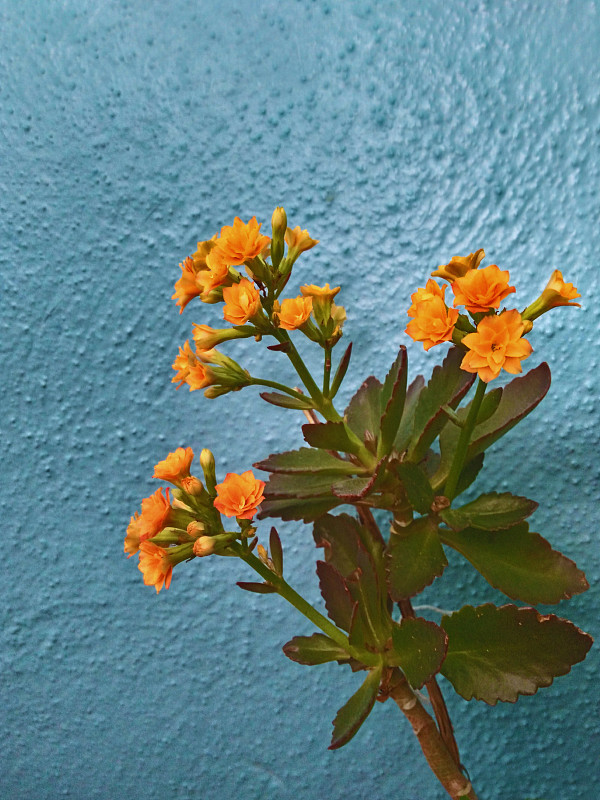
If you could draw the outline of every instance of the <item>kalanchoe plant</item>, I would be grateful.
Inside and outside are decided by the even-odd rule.
[[[316,633],[293,637],[282,650],[299,664],[314,665],[335,661],[362,675],[358,690],[335,715],[331,748],[342,747],[356,734],[377,701],[393,699],[411,724],[429,765],[451,798],[477,798],[463,765],[436,675],[442,673],[460,696],[493,704],[532,694],[585,658],[593,640],[569,621],[535,610],[535,604],[555,604],[589,588],[583,573],[527,524],[537,502],[508,492],[487,492],[466,503],[459,499],[481,472],[486,450],[537,407],[550,387],[550,370],[545,362],[502,387],[490,386],[503,370],[517,375],[533,350],[526,337],[538,316],[557,306],[577,306],[578,291],[555,270],[540,297],[523,310],[499,308],[515,291],[507,272],[494,265],[483,267],[484,250],[453,259],[433,272],[425,287],[412,294],[406,333],[427,349],[448,343],[450,348],[427,382],[420,375],[408,383],[407,354],[403,346],[383,381],[367,377],[342,414],[333,402],[351,362],[351,344],[333,366],[333,351],[342,336],[346,310],[335,304],[340,287],[304,285],[298,297],[283,296],[296,259],[318,243],[304,229],[288,227],[284,209],[275,209],[270,238],[253,217],[246,225],[238,218],[184,260],[174,296],[181,311],[196,297],[206,303],[223,303],[223,318],[232,325],[218,330],[199,323],[175,360],[173,381],[212,398],[250,386],[264,387],[261,397],[269,403],[304,413],[309,421],[302,428],[307,447],[271,455],[253,466],[269,474],[265,483],[250,470],[217,481],[214,458],[207,449],[200,454],[203,479],[189,474],[194,456],[191,448],[179,448],[155,466],[154,477],[172,484],[142,501],[142,510],[130,519],[124,552],[137,555],[145,584],[169,589],[174,565],[208,555],[236,556],[254,570],[262,580],[237,583],[245,591],[280,595],[315,625]],[[438,625],[417,615],[412,599],[444,573],[447,547],[458,551],[493,587],[528,606],[483,604],[443,615]],[[255,520],[271,517],[312,523],[315,545],[323,551],[316,568],[327,616],[314,609],[284,578],[283,547],[275,527],[261,545]],[[229,340],[254,337],[290,360],[304,389],[253,375],[215,348]],[[293,343],[298,331],[323,350],[323,379],[313,377]],[[392,519],[387,538],[377,525],[371,509],[384,509]],[[332,513],[339,505],[354,505],[356,516]],[[434,713],[431,717],[423,703],[423,686]]]

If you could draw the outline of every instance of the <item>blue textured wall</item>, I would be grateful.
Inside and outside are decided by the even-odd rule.
[[[536,296],[553,268],[560,268],[584,295],[584,309],[552,312],[535,327],[531,365],[547,358],[554,374],[550,397],[488,461],[488,485],[520,491],[541,502],[534,527],[587,570],[593,590],[556,609],[592,633],[598,633],[598,351],[599,7],[583,0],[544,2],[367,2],[75,0],[6,0],[0,3],[0,279],[1,290],[3,564],[0,713],[3,742],[1,798],[217,798],[438,800],[443,794],[427,773],[414,737],[393,704],[379,705],[354,741],[337,753],[327,752],[333,714],[358,683],[339,667],[303,668],[285,659],[279,648],[292,634],[311,632],[279,599],[245,595],[232,584],[250,578],[236,561],[212,559],[177,569],[171,589],[156,596],[121,550],[127,519],[155,487],[152,466],[180,444],[214,449],[222,475],[301,440],[295,414],[261,407],[250,390],[213,402],[170,385],[172,359],[194,321],[216,324],[219,309],[192,305],[181,318],[170,298],[180,259],[238,214],[268,221],[276,203],[322,243],[298,267],[297,282],[341,283],[355,352],[346,398],[368,372],[383,374],[403,341],[408,297],[434,267],[453,256],[484,246],[491,262],[510,269],[521,306]],[[449,696],[461,751],[483,800],[597,798],[597,650],[585,662],[532,698],[494,708]],[[457,559],[427,596],[445,607],[500,598]],[[295,523],[280,525],[290,576],[317,603],[311,530]],[[440,353],[410,345],[411,371],[430,370]],[[258,347],[230,347],[255,374],[266,371]]]

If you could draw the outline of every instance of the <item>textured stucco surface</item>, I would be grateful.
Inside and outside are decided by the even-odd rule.
[[[371,371],[382,376],[402,342],[408,296],[440,262],[479,247],[510,273],[523,305],[538,294],[552,268],[561,268],[584,295],[583,308],[553,312],[535,328],[531,366],[546,358],[554,371],[551,392],[540,408],[489,458],[485,486],[519,491],[541,502],[533,526],[586,569],[592,590],[555,609],[597,635],[600,370],[598,364],[599,6],[594,2],[350,2],[5,0],[0,3],[0,315],[3,562],[0,715],[3,742],[0,796],[37,800],[58,798],[217,798],[438,800],[443,794],[426,770],[412,733],[392,704],[379,705],[357,737],[341,752],[328,753],[330,721],[358,681],[339,667],[303,668],[285,659],[279,648],[292,634],[311,630],[277,599],[239,593],[233,581],[252,578],[229,559],[213,559],[177,569],[171,589],[156,596],[121,552],[125,526],[142,499],[154,490],[152,466],[178,445],[213,448],[222,475],[301,441],[295,414],[261,406],[249,390],[213,403],[170,384],[172,359],[194,321],[217,324],[218,309],[193,305],[180,317],[170,298],[180,259],[236,215],[268,220],[276,203],[322,243],[304,259],[297,282],[341,283],[355,352],[345,399]],[[593,800],[597,797],[597,649],[583,663],[536,696],[493,708],[447,694],[465,764],[484,800],[564,799]],[[456,558],[426,599],[447,608],[501,598]],[[299,524],[281,524],[290,580],[318,603],[311,532]],[[254,373],[267,374],[258,348],[242,345],[230,349]],[[430,370],[440,354],[409,345],[412,373]]]

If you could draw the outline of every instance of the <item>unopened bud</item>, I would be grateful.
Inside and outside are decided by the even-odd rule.
[[[271,258],[273,267],[277,269],[283,257],[284,251],[284,239],[287,227],[287,218],[286,213],[283,207],[277,207],[272,216],[272,227]]]
[[[187,527],[187,531],[188,535],[194,537],[199,535],[203,533],[205,529],[205,527],[203,523],[197,520],[193,520],[195,521],[190,522]]]
[[[257,549],[257,553],[260,560],[265,564],[267,564],[268,560],[268,556],[267,551],[263,545],[259,544],[258,543]]]
[[[213,537],[207,536],[201,536],[193,543],[193,554],[198,557],[202,557],[210,555],[214,553],[214,541]]]
[[[213,454],[210,450],[205,448],[201,451],[199,459],[204,475],[207,489],[214,497],[215,491],[216,481],[215,462]]]
[[[523,320],[522,319],[523,329],[523,333],[525,334],[529,333],[532,329],[533,328],[533,324],[531,320],[527,319]]]
[[[181,479],[181,486],[184,491],[188,494],[194,496],[199,496],[203,490],[203,486],[201,481],[196,477],[191,475]]]

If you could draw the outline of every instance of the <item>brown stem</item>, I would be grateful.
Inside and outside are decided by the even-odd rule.
[[[404,676],[398,668],[393,668],[388,679],[388,694],[396,703],[411,725],[430,767],[446,791],[453,800],[464,798],[471,800],[477,800],[477,796],[470,783],[463,775],[445,743],[432,717],[426,712]]]
[[[435,715],[441,735],[449,751],[457,765],[462,767],[457,743],[454,735],[454,731],[443,696],[434,675],[425,683]],[[400,610],[403,617],[415,618],[415,613],[409,598],[405,598],[399,601]]]

